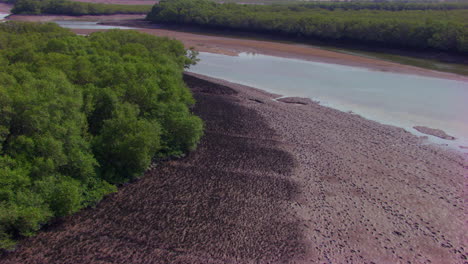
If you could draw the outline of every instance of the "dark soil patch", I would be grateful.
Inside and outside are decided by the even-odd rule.
[[[185,76],[187,83],[194,90],[197,103],[193,111],[204,119],[207,132],[198,149],[183,159],[166,162],[147,172],[142,179],[121,188],[118,193],[109,196],[94,208],[84,210],[57,223],[34,237],[22,240],[15,252],[4,254],[1,258],[2,263],[197,263],[284,263],[303,254],[302,234],[298,222],[289,205],[295,200],[299,188],[288,178],[294,167],[294,160],[290,154],[282,150],[280,144],[275,140],[276,134],[257,113],[242,106],[235,97],[236,91],[228,87],[218,86],[191,76]]]
[[[184,81],[189,84],[189,85],[191,89],[194,93],[207,93],[211,94],[228,95],[234,95],[238,92],[233,89],[223,85],[211,83],[205,80],[197,78],[193,76],[185,74],[184,77]]]

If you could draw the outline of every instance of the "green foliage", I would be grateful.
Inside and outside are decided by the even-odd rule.
[[[443,10],[464,9],[468,9],[468,3],[463,0],[454,0],[442,2],[438,0],[359,0],[337,1],[311,1],[289,0],[226,0],[224,1],[215,1],[222,3],[248,3],[255,4],[253,3],[274,4],[295,4],[298,6],[308,8],[321,8],[331,10],[339,9],[354,10],[368,9],[377,10],[388,10],[392,11],[411,10]]]
[[[184,68],[193,63],[196,58],[189,59],[182,44],[178,41],[155,37],[132,31],[115,30],[95,33],[88,37],[78,36],[53,24],[35,24],[7,22],[0,25],[0,248],[8,248],[14,245],[13,239],[19,235],[24,236],[33,234],[43,224],[52,218],[67,215],[92,204],[117,188],[111,184],[120,183],[140,176],[150,164],[152,158],[179,155],[194,148],[202,134],[202,121],[190,113],[189,106],[195,102],[181,79]]]
[[[126,103],[118,107],[115,111],[114,115],[111,119],[105,120],[101,132],[95,139],[95,143],[97,156],[103,166],[101,167],[103,178],[111,182],[122,182],[130,178],[136,178],[149,166],[152,157],[157,151],[161,149],[160,144],[161,129],[159,123],[154,120],[149,121],[139,116],[139,111],[136,106]]]
[[[336,40],[341,40],[365,43],[380,46],[389,46],[419,48],[429,48],[448,51],[466,52],[466,37],[468,33],[468,5],[462,3],[432,4],[376,3],[315,3],[305,4],[259,5],[219,4],[206,0],[164,0],[155,5],[147,17],[148,20],[159,23],[187,24],[222,29],[231,29],[255,32],[263,32],[307,39]],[[447,8],[453,5],[461,8]]]
[[[14,7],[11,11],[14,14],[32,14],[36,15],[41,14],[54,14],[77,15],[97,15],[120,14],[146,14],[151,10],[151,6],[147,5],[128,5],[106,4],[79,2],[65,0],[16,0]]]

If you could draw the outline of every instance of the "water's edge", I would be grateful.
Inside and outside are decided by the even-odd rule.
[[[468,82],[450,80],[385,72],[378,72],[363,68],[282,58],[264,55],[241,54],[237,57],[210,53],[200,53],[201,61],[188,71],[208,76],[261,89],[267,92],[283,95],[287,97],[303,97],[318,101],[323,105],[345,112],[352,112],[365,118],[385,124],[401,127],[416,135],[428,137],[429,141],[440,145],[445,145],[463,152],[460,146],[468,146],[468,118],[462,114],[468,112],[468,107],[464,103],[468,98]],[[445,140],[434,136],[423,134],[412,127],[425,126],[432,128],[441,129],[457,138],[453,141]],[[287,72],[283,71],[287,67]]]

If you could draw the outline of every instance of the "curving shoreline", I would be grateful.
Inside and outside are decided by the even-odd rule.
[[[456,138],[445,133],[443,130],[431,128],[423,126],[414,126],[413,128],[418,131],[424,134],[431,135],[442,139],[449,140],[455,140]]]
[[[13,6],[10,4],[0,3],[0,12],[5,13],[10,13],[10,9],[11,10]]]
[[[420,138],[400,128],[381,124],[350,114],[319,105],[294,98],[285,98],[283,102],[273,99],[279,97],[256,89],[204,76],[194,75],[199,78],[234,88],[240,91],[241,103],[261,115],[279,136],[285,150],[294,157],[297,166],[290,178],[301,187],[296,202],[290,205],[304,225],[302,230],[306,247],[306,254],[295,260],[299,263],[344,263],[348,260],[352,263],[408,263],[425,263],[460,263],[467,257],[464,235],[468,230],[464,222],[464,186],[468,157],[452,150],[446,150],[434,145],[422,145]]]
[[[244,39],[186,32],[175,29],[160,28],[144,21],[144,15],[120,15],[87,16],[53,16],[43,15],[39,16],[29,15],[12,15],[7,19],[15,21],[33,21],[47,22],[57,20],[75,20],[98,21],[102,24],[119,26],[132,27],[139,31],[153,35],[165,37],[174,38],[184,43],[187,48],[193,47],[198,51],[222,54],[235,56],[242,52],[253,53],[289,58],[322,62],[352,66],[362,67],[378,71],[385,71],[439,78],[468,81],[468,77],[452,73],[436,71],[393,62],[350,54],[335,52],[307,45],[283,43],[271,41]],[[100,29],[72,29],[72,31],[78,34],[89,34],[93,32],[100,31]]]
[[[462,263],[467,256],[465,235],[468,231],[464,221],[464,177],[468,163],[467,157],[435,146],[422,145],[420,139],[400,128],[385,125],[313,103],[303,104],[297,98],[274,101],[279,96],[249,87],[190,73],[184,78],[198,101],[193,111],[205,120],[206,134],[198,149],[183,159],[167,162],[149,170],[141,180],[125,186],[98,205],[67,218],[34,237],[23,240],[17,251],[3,256],[2,263],[95,263],[103,259],[115,263],[318,263],[392,263],[403,262]]]
[[[127,21],[107,21],[102,23],[106,25],[113,25],[133,27],[137,27],[138,31],[158,36],[170,37],[182,41],[187,48],[193,47],[198,51],[214,53],[235,56],[242,52],[251,53],[256,53],[287,58],[315,61],[342,65],[362,67],[378,71],[387,71],[391,72],[457,80],[468,81],[468,77],[452,73],[436,71],[398,63],[366,57],[336,52],[305,45],[283,43],[271,41],[244,39],[199,34],[161,28],[155,28],[142,21],[133,20]],[[74,32],[81,34],[88,34],[97,30],[83,29],[75,29]]]

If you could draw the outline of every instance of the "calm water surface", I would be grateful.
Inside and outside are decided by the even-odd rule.
[[[366,118],[388,124],[402,127],[415,134],[422,135],[411,127],[418,125],[441,129],[458,139],[454,141],[448,141],[429,136],[431,141],[441,144],[447,144],[460,150],[458,146],[468,146],[468,82],[394,73],[375,71],[363,68],[261,55],[242,53],[238,56],[229,56],[202,52],[198,57],[202,60],[189,71],[247,85],[286,96],[295,96],[306,97],[320,101],[322,105],[329,106],[344,111],[352,111]]]
[[[229,56],[202,52],[199,57],[201,61],[189,70],[193,72],[251,86],[286,96],[295,96],[306,97],[320,101],[322,105],[328,106],[344,111],[351,111],[366,118],[386,124],[402,127],[417,135],[424,135],[411,128],[418,125],[441,129],[458,139],[454,141],[449,141],[429,136],[430,141],[440,144],[445,144],[464,152],[468,150],[461,150],[458,146],[468,146],[468,82],[394,73],[375,71],[363,68],[261,55],[242,53],[238,56]],[[80,21],[56,21],[61,27],[87,29],[130,29],[130,27],[100,25],[96,22]]]
[[[134,29],[130,27],[121,26],[117,26],[103,25],[97,24],[100,22],[82,21],[53,21],[56,23],[60,26],[65,28],[76,29]]]
[[[7,13],[1,13],[0,11],[0,21],[4,19],[11,14]]]

